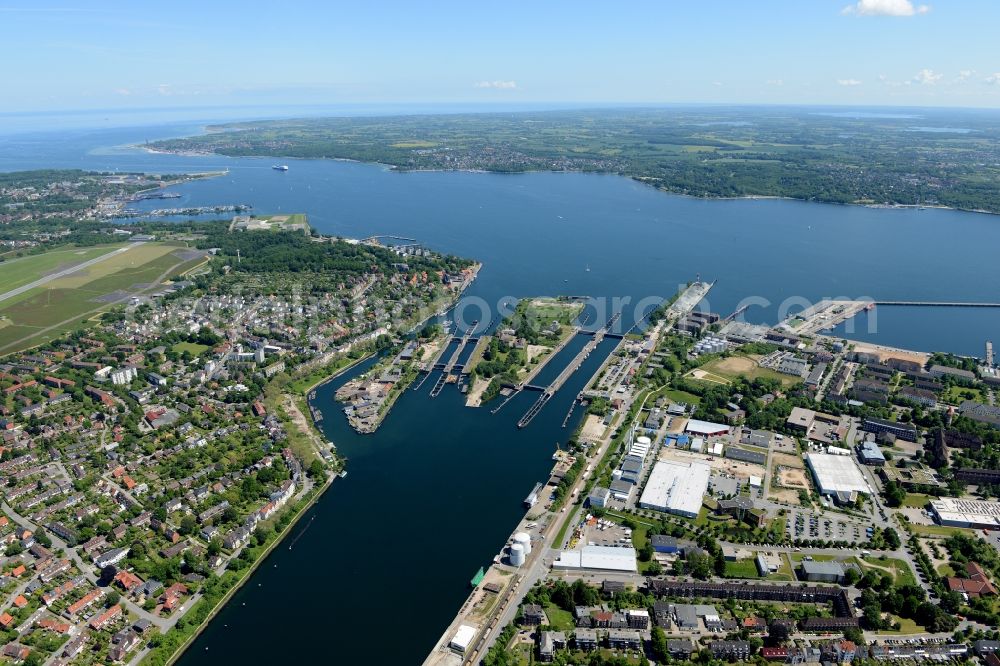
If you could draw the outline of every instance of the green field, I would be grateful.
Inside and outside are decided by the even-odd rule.
[[[756,578],[760,578],[754,559],[744,559],[746,560],[728,561],[725,562],[725,568],[724,572],[726,577],[741,578],[747,579]]]
[[[657,391],[656,395],[662,396],[673,402],[680,403],[685,403],[691,405],[698,405],[700,402],[700,397],[696,395],[679,390],[667,388],[663,390]]]
[[[917,580],[914,574],[905,561],[896,558],[880,557],[871,557],[863,558],[852,558],[852,561],[862,567],[862,570],[871,570],[879,572],[887,572],[892,574],[896,585],[903,585],[916,584]]]
[[[924,633],[925,629],[919,625],[918,626],[914,620],[907,618],[902,618],[898,616],[892,615],[891,618],[893,622],[898,622],[900,626],[899,631],[879,631],[877,635],[904,635]]]
[[[189,342],[179,342],[172,347],[173,351],[179,354],[183,354],[185,351],[196,358],[209,349],[207,345]]]
[[[30,283],[52,273],[59,271],[109,253],[121,248],[124,244],[118,244],[79,248],[74,248],[51,251],[42,254],[32,255],[0,262],[0,293],[9,291]]]
[[[923,508],[927,503],[931,501],[931,497],[929,495],[918,493],[907,493],[903,501],[903,506],[913,508]]]
[[[527,320],[539,324],[543,327],[555,321],[564,326],[571,326],[584,308],[584,303],[569,301],[560,301],[549,298],[534,298],[518,304],[518,308]]]
[[[966,400],[983,401],[984,397],[982,392],[976,388],[953,385],[941,393],[941,401],[951,404],[958,405]]]
[[[0,316],[9,320],[11,325],[0,327],[0,352],[6,353],[27,348],[54,338],[81,325],[84,320],[130,298],[153,290],[164,280],[189,270],[204,260],[201,255],[180,256],[184,248],[162,243],[150,243],[136,246],[80,271],[51,281],[6,301],[0,302]],[[104,246],[93,256],[100,256],[121,246]],[[52,259],[43,259],[36,265],[51,266]]]
[[[716,358],[698,368],[715,377],[730,381],[741,376],[751,380],[758,378],[774,379],[781,382],[783,386],[791,386],[801,381],[792,377],[767,368],[760,367],[757,362],[758,359],[752,356],[734,355],[733,356]]]
[[[956,534],[969,534],[973,531],[963,528],[951,527],[936,525],[923,525],[911,523],[909,525],[912,532],[918,536],[946,538]]]
[[[550,603],[544,606],[544,610],[550,626],[557,631],[572,631],[576,625],[572,614]]]

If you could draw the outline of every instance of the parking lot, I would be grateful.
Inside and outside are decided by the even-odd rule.
[[[632,546],[631,535],[631,530],[604,519],[591,518],[585,525],[581,541],[587,545],[610,546]]]
[[[797,510],[789,510],[786,532],[789,539],[815,539],[839,541],[866,541],[868,537],[866,531],[870,526],[833,514],[818,514],[811,511]]]

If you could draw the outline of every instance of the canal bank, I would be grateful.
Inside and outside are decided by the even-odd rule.
[[[228,656],[253,661],[276,659],[310,661],[321,644],[308,641],[259,646],[244,645],[239,638],[253,631],[260,615],[276,607],[296,608],[297,631],[338,636],[338,655],[347,660],[364,660],[368,642],[378,639],[378,630],[363,619],[391,612],[393,590],[405,592],[406,607],[420,610],[406,625],[392,628],[401,639],[383,648],[385,662],[416,663],[422,660],[467,594],[469,579],[501,550],[510,528],[523,514],[522,499],[538,479],[548,478],[552,452],[572,431],[585,410],[577,410],[571,429],[561,425],[575,397],[613,346],[610,340],[592,354],[526,430],[518,432],[515,421],[530,407],[534,395],[521,396],[500,414],[464,408],[464,396],[451,384],[434,399],[425,390],[404,392],[381,428],[371,435],[357,436],[340,415],[325,417],[320,428],[348,461],[348,476],[335,484],[316,502],[308,518],[316,517],[291,551],[277,549],[255,574],[253,583],[237,593],[178,663],[209,664],[224,648]],[[338,387],[377,362],[373,357],[315,389],[318,404],[328,404]],[[356,519],[359,511],[380,517],[375,522]],[[356,650],[348,637],[357,638]]]
[[[302,517],[307,513],[330,487],[338,476],[330,472],[321,487],[311,489],[312,493],[304,504],[297,509],[287,525],[282,529],[280,533],[276,533],[263,552],[245,572],[242,578],[214,605],[203,621],[198,624],[196,629],[181,645],[176,648],[165,662],[157,660],[155,663],[176,664],[182,659],[191,646],[211,624],[219,613],[246,584],[251,581],[256,571],[267,561],[274,550],[282,544],[300,522]],[[152,660],[144,657],[140,663],[154,663]]]

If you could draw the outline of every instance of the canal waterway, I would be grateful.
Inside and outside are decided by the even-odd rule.
[[[774,200],[709,201],[669,196],[622,177],[578,174],[397,173],[377,165],[330,161],[292,160],[288,173],[271,170],[273,160],[155,155],[121,145],[197,131],[192,123],[111,130],[79,130],[0,136],[0,170],[52,168],[166,172],[229,170],[225,176],[178,186],[177,207],[249,204],[260,214],[304,212],[319,232],[354,237],[389,233],[418,239],[432,249],[480,259],[485,266],[466,294],[465,321],[492,321],[495,305],[507,297],[568,294],[637,300],[668,296],[697,276],[718,281],[708,298],[709,308],[726,315],[751,296],[761,304],[747,310],[748,321],[775,323],[790,296],[803,302],[832,297],[919,301],[997,301],[1000,265],[993,257],[1000,244],[1000,217],[937,210],[891,210]],[[494,415],[487,409],[469,409],[454,385],[432,399],[433,374],[419,391],[407,391],[375,435],[354,434],[333,403],[333,392],[365,365],[319,388],[314,404],[324,411],[323,431],[347,458],[348,477],[337,480],[300,525],[310,525],[291,549],[280,545],[182,658],[183,664],[364,662],[414,664],[423,658],[466,596],[468,579],[498,552],[522,511],[521,500],[551,469],[551,455],[583,415],[578,409],[566,430],[560,427],[573,398],[618,340],[606,339],[525,430],[515,425],[539,395],[527,390]],[[868,332],[864,318],[854,336],[889,345],[981,355],[984,342],[1000,330],[1000,310],[879,308],[876,331]],[[586,340],[573,339],[539,378],[555,377]],[[630,305],[623,309],[622,326],[627,329],[637,316]],[[611,314],[610,308],[593,318],[594,328]]]

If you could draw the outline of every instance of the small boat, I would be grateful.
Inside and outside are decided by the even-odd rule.
[[[587,264],[585,271],[588,272],[591,270],[589,264]]]
[[[273,170],[282,171],[288,171],[289,167],[286,165],[273,165],[272,168]]]

